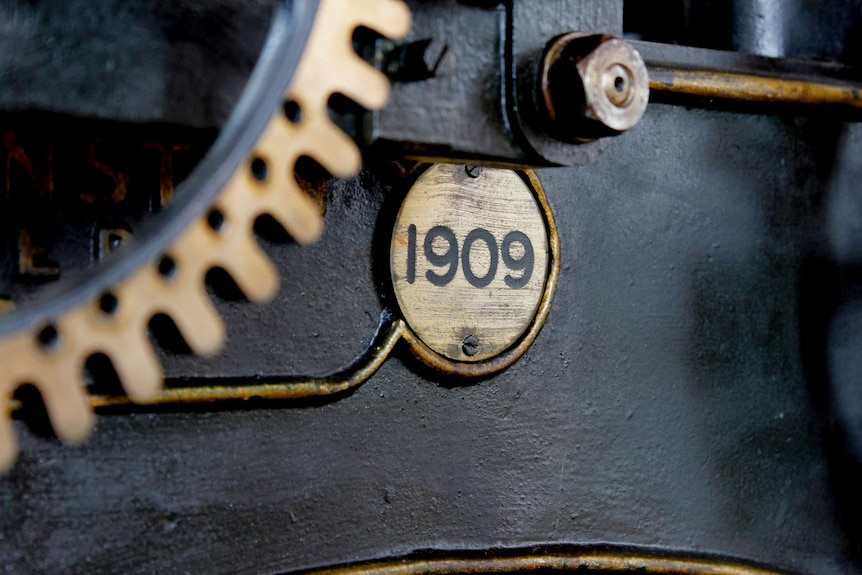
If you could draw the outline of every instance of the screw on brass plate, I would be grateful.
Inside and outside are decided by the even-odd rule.
[[[463,341],[462,345],[462,349],[463,353],[469,357],[473,357],[478,353],[479,349],[479,340],[473,335],[468,335]]]
[[[483,170],[481,166],[465,166],[465,170],[467,175],[471,178],[478,178],[482,174]]]

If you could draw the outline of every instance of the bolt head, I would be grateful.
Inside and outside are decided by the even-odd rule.
[[[633,127],[640,119],[645,111],[649,97],[649,80],[645,64],[639,53],[626,42],[609,36],[569,33],[552,40],[546,49],[540,69],[539,84],[539,100],[544,109],[549,132],[560,139],[572,142],[588,141],[600,137],[616,135]]]
[[[645,65],[639,53],[625,42],[618,39],[610,39],[605,41],[578,62],[576,67],[584,87],[585,105],[586,116],[617,132],[622,132],[631,128],[639,121],[646,109],[649,95],[649,80]]]

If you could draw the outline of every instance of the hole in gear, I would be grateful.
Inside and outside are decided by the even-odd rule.
[[[302,121],[302,109],[298,102],[292,100],[286,100],[283,105],[283,113],[289,122],[296,124]]]
[[[207,223],[210,228],[214,231],[218,232],[222,231],[225,221],[225,216],[219,209],[213,209],[208,212],[207,217]]]
[[[267,179],[268,171],[268,167],[266,161],[259,157],[255,157],[251,163],[251,173],[255,180],[262,182]]]
[[[106,291],[99,299],[99,308],[104,314],[110,316],[115,314],[119,306],[119,302],[116,296],[112,293]]]
[[[176,276],[177,267],[176,262],[169,256],[163,256],[160,260],[158,264],[158,269],[159,273],[163,278],[167,279],[171,279]]]
[[[37,338],[42,347],[46,349],[55,349],[59,344],[59,333],[56,327],[52,324],[48,324],[41,329],[37,335]]]

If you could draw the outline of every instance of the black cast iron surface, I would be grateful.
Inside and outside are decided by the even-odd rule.
[[[326,402],[235,406],[225,409],[101,415],[93,440],[75,450],[38,436],[18,421],[23,446],[20,461],[0,482],[0,565],[10,572],[142,573],[147,572],[270,573],[383,557],[425,549],[479,549],[549,543],[619,543],[732,555],[810,574],[854,573],[860,568],[855,500],[840,488],[848,476],[832,453],[828,419],[811,389],[821,386],[822,337],[805,337],[805,298],[821,294],[799,290],[807,261],[828,256],[825,209],[836,186],[853,186],[858,179],[833,177],[833,158],[845,129],[838,125],[652,105],[641,123],[589,167],[540,171],[560,227],[564,267],[550,319],[533,347],[518,364],[497,377],[468,386],[428,381],[397,356],[355,393]],[[252,309],[236,301],[222,305],[231,335],[226,352],[212,361],[170,359],[170,375],[272,375],[327,371],[350,360],[371,336],[381,307],[374,264],[388,249],[371,254],[382,198],[395,194],[391,166],[333,188],[324,240],[315,246],[271,245],[270,251],[285,271],[283,291],[271,307]]]
[[[142,0],[5,0],[0,7],[0,108],[7,112],[40,110],[86,118],[98,118],[135,122],[160,122],[209,128],[224,125],[236,104],[264,44],[275,4],[274,0],[204,0],[161,2]]]

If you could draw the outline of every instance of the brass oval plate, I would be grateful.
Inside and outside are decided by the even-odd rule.
[[[539,181],[532,173],[500,169],[466,169],[462,166],[440,164],[431,166],[420,175],[404,198],[395,222],[390,249],[390,269],[394,292],[405,321],[415,336],[414,347],[421,359],[428,359],[429,352],[439,357],[425,362],[449,371],[453,364],[478,364],[468,371],[470,375],[498,370],[499,357],[522,354],[533,340],[545,318],[558,274],[559,242],[548,205]],[[478,367],[481,363],[489,364],[487,370]]]

